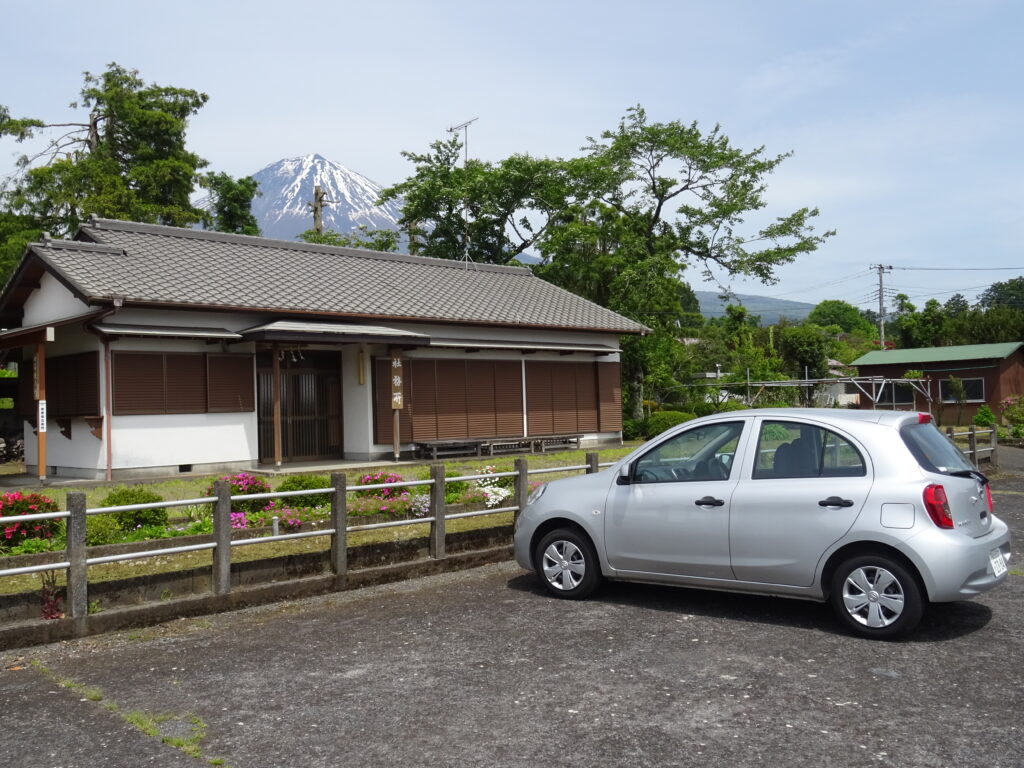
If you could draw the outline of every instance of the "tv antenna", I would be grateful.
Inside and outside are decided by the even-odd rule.
[[[468,221],[468,202],[464,198],[463,203],[463,214],[465,235],[464,236],[462,261],[467,268],[472,261],[469,255],[470,233]],[[462,130],[464,135],[464,170],[468,162],[468,129],[471,124],[480,118],[475,117],[457,125],[450,126],[447,130],[448,133],[455,133]]]
[[[468,160],[468,127],[474,122],[479,119],[477,116],[458,125],[450,126],[446,131],[450,133],[455,133],[462,130],[464,135],[464,168]]]

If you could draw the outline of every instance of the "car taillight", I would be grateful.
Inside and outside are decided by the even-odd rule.
[[[924,489],[923,498],[924,504],[929,515],[933,521],[939,528],[952,529],[954,525],[947,497],[942,485],[931,484]]]
[[[918,413],[918,424],[926,424],[931,423],[932,417],[930,413]]]
[[[988,508],[990,515],[994,510],[994,504],[990,488],[987,484],[986,486],[986,491]]]

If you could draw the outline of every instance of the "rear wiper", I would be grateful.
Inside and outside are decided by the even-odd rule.
[[[949,472],[948,474],[952,476],[959,477],[973,478],[979,481],[983,485],[989,485],[989,479],[984,474],[977,470],[971,469],[969,470],[962,470]]]

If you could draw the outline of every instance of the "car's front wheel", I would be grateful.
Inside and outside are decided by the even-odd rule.
[[[883,555],[860,555],[845,561],[837,568],[832,578],[830,598],[833,608],[842,623],[859,636],[875,639],[892,639],[906,635],[916,627],[923,615],[924,603],[921,591],[913,574],[898,561]]]
[[[594,548],[588,537],[572,529],[566,528],[551,531],[540,540],[535,550],[534,562],[538,577],[549,593],[560,598],[581,599],[591,594],[600,582],[600,568]]]

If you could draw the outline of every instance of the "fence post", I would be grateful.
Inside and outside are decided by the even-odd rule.
[[[990,427],[991,431],[991,438],[990,461],[992,471],[998,471],[999,467],[997,454],[998,444],[998,433],[996,424]]]
[[[431,469],[431,479],[435,482],[431,487],[431,506],[433,521],[430,526],[429,543],[429,556],[434,559],[442,559],[446,557],[445,546],[445,519],[446,509],[445,500],[446,480],[444,464],[432,464]]]
[[[955,435],[954,428],[949,425],[946,429],[946,433],[948,438],[951,442],[955,442]]]
[[[976,467],[979,463],[977,448],[977,425],[971,424],[968,429],[968,451],[972,461]]]
[[[215,546],[213,557],[213,590],[215,595],[222,595],[230,593],[231,539],[231,488],[227,480],[219,479],[215,483],[215,495],[217,499],[213,515]]]
[[[348,523],[347,502],[347,479],[345,475],[340,473],[332,473],[330,477],[331,485],[334,490],[331,499],[330,524],[335,532],[331,540],[331,551],[330,555],[332,571],[335,575],[335,584],[337,588],[343,588],[347,581],[347,527]]]
[[[586,454],[587,468],[586,473],[591,474],[599,472],[599,454],[596,452],[590,452]]]
[[[67,497],[68,509],[70,513],[66,530],[68,560],[70,565],[67,574],[67,609],[75,623],[76,629],[84,627],[88,612],[88,583],[86,557],[86,494],[82,492],[68,492]]]
[[[515,458],[515,470],[518,474],[516,475],[514,488],[515,492],[515,503],[518,508],[514,514],[516,520],[525,508],[529,495],[528,461],[525,456]]]

